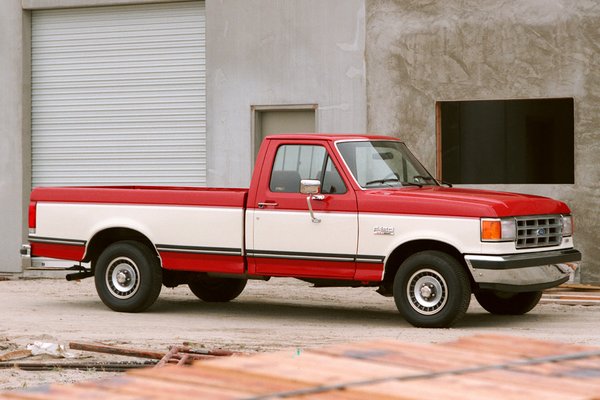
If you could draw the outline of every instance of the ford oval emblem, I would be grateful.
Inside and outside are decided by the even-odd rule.
[[[543,228],[539,228],[536,233],[537,233],[538,236],[544,236],[546,234],[546,230]]]

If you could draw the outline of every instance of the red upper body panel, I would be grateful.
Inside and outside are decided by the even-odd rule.
[[[248,189],[230,188],[161,187],[147,186],[125,186],[121,187],[59,187],[33,188],[30,201],[103,203],[124,204],[180,205],[226,207],[244,207]]]
[[[358,193],[358,206],[360,212],[421,215],[456,216],[463,217],[500,217],[549,214],[569,214],[570,210],[565,203],[552,199],[544,197],[514,193],[442,187],[438,186],[423,186],[422,188],[414,187],[378,190],[367,190]]]

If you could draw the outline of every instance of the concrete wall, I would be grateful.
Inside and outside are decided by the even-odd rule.
[[[28,149],[27,141],[23,139],[24,130],[29,128],[28,118],[25,114],[28,108],[27,100],[23,97],[28,87],[24,80],[27,76],[24,67],[24,57],[23,46],[28,34],[28,18],[23,14],[20,0],[6,0],[0,2],[0,272],[19,272],[21,266],[19,248],[26,236],[23,223],[25,214],[23,198],[28,182],[28,173],[24,173],[24,166],[29,164],[27,159]]]
[[[252,158],[251,105],[317,104],[317,125],[320,132],[364,132],[366,128],[366,96],[364,58],[364,0],[263,0],[259,1],[229,0],[225,1],[210,1],[206,3],[207,21],[208,155],[209,185],[244,186],[249,184]]]
[[[404,138],[431,171],[436,170],[435,101],[564,97],[573,97],[575,104],[575,185],[495,185],[495,189],[551,196],[566,201],[574,211],[576,228],[575,242],[585,256],[580,278],[584,282],[600,282],[600,143],[600,66],[600,7],[593,1],[547,0],[530,0],[526,2],[500,2],[493,0],[455,0],[421,1],[367,0],[366,51],[368,115],[368,131],[388,133]]]

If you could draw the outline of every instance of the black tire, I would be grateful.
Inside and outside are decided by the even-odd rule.
[[[199,277],[188,283],[188,285],[193,294],[205,302],[227,302],[233,300],[241,294],[247,283],[247,279],[226,278],[208,277]]]
[[[393,290],[396,305],[401,314],[408,322],[417,327],[434,328],[443,328],[450,327],[463,317],[469,306],[471,294],[470,281],[464,268],[456,259],[445,253],[438,251],[424,251],[415,254],[406,259],[399,268],[395,276]]]
[[[115,311],[124,312],[141,312],[150,307],[156,300],[160,293],[162,285],[162,270],[157,256],[147,247],[138,242],[132,241],[121,241],[108,246],[101,254],[95,265],[95,283],[98,294],[104,304]]]
[[[524,292],[518,293],[498,291],[488,290],[479,290],[475,292],[475,296],[480,305],[487,311],[492,314],[501,315],[522,315],[532,310],[537,305],[541,298],[543,291]]]

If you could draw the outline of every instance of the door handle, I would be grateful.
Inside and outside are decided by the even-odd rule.
[[[276,202],[259,202],[258,204],[258,208],[262,208],[261,209],[269,206],[273,207],[278,206],[278,203]]]

